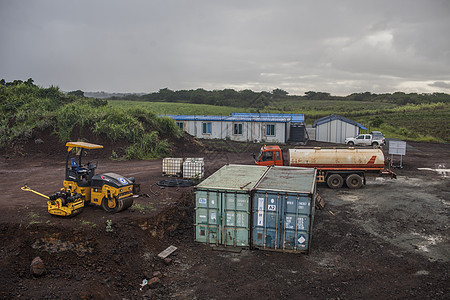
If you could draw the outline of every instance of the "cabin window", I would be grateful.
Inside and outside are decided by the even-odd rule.
[[[180,128],[182,130],[184,130],[184,122],[176,122],[176,126]]]
[[[273,124],[267,124],[266,127],[266,136],[275,136],[275,125]]]
[[[261,162],[262,161],[273,161],[273,152],[269,151],[268,152],[264,152],[262,158]]]
[[[281,153],[277,151],[276,153],[275,151],[276,155],[276,159],[277,161],[281,160],[280,154]]]
[[[205,134],[211,134],[211,126],[212,128],[211,122],[206,122],[202,123],[202,133]]]
[[[233,134],[236,135],[242,135],[243,124],[241,123],[236,123],[234,124],[233,125]]]

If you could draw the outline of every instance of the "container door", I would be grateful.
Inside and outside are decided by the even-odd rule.
[[[249,194],[243,193],[216,191],[205,191],[199,190],[195,192],[196,198],[195,240],[202,243],[238,247],[249,246],[249,222],[250,206],[249,208],[250,199]]]
[[[202,191],[200,190],[195,192],[196,205],[195,208],[195,241],[208,244],[214,244],[218,245],[221,241],[222,237],[221,236],[222,232],[219,224],[221,208],[221,193],[214,191]]]
[[[250,201],[249,194],[238,193],[234,192],[226,192],[222,194],[223,220],[223,227],[222,244],[226,246],[240,247],[241,246],[249,246],[249,203]]]
[[[280,248],[280,230],[281,210],[280,203],[281,199],[279,194],[259,192],[255,194],[253,204],[253,223],[252,242],[254,247],[261,248],[267,248],[276,249]]]
[[[313,206],[311,208],[311,199],[310,195],[304,194],[265,192],[256,192],[253,204],[253,221],[252,242],[254,247],[258,248],[262,248],[297,251],[301,251],[308,250],[310,238],[310,231],[311,217]]]
[[[310,206],[312,205],[310,195],[292,194],[286,194],[283,203],[282,213],[283,221],[283,229],[281,233],[282,248],[288,250],[300,251],[308,249],[310,238],[310,229],[311,219],[310,217],[312,213],[311,209],[315,208]]]

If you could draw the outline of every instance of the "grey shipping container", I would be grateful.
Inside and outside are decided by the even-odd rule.
[[[249,247],[250,243],[251,196],[251,192],[255,186],[267,171],[268,167],[263,166],[243,165],[226,165],[195,187],[195,241],[216,246]]]
[[[253,209],[252,234],[251,243],[253,248],[269,250],[275,250],[287,252],[309,252],[312,234],[312,227],[315,208],[314,204],[316,193],[316,170],[311,168],[285,167],[274,166],[270,169],[256,186],[253,198]]]

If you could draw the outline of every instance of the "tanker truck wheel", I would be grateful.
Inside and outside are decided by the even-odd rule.
[[[327,180],[327,184],[330,188],[334,189],[341,188],[343,184],[344,181],[341,175],[337,174],[333,174],[329,176]]]
[[[346,185],[351,189],[356,189],[360,188],[363,184],[363,180],[362,177],[357,174],[350,174],[346,179]]]

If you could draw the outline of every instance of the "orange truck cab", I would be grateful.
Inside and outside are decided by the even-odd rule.
[[[275,165],[283,166],[283,159],[282,152],[280,147],[276,145],[272,145],[268,146],[264,145],[261,149],[260,154],[259,152],[258,158],[254,156],[255,160],[256,165],[268,166]]]

